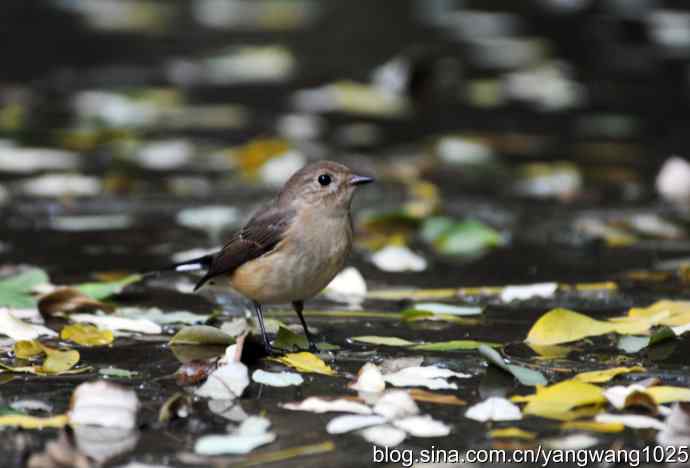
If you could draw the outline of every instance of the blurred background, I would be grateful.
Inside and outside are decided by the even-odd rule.
[[[175,1],[139,0],[6,1],[0,8],[0,39],[3,61],[0,89],[0,263],[37,263],[62,280],[101,271],[148,269],[189,258],[217,246],[308,160],[335,159],[378,177],[379,185],[361,191],[355,205],[358,243],[354,258],[372,284],[435,286],[522,283],[544,280],[595,281],[627,269],[650,268],[676,270],[690,254],[687,237],[690,167],[684,159],[690,139],[687,129],[690,82],[690,10],[686,2],[653,0],[406,1],[218,0]]]

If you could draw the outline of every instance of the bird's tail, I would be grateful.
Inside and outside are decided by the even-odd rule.
[[[181,262],[166,266],[157,270],[141,273],[145,276],[157,276],[161,273],[169,271],[182,272],[196,271],[203,270],[207,270],[211,265],[213,257],[212,255],[206,255],[204,256]]]

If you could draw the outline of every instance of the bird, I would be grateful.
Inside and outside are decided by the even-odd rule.
[[[304,302],[319,294],[343,268],[352,248],[353,232],[351,202],[358,186],[374,182],[374,177],[355,174],[349,167],[336,162],[323,160],[306,165],[291,176],[275,198],[257,211],[243,227],[233,234],[219,252],[172,265],[172,269],[179,272],[205,269],[205,273],[195,286],[195,292],[208,282],[233,289],[252,301],[266,352],[273,355],[274,350],[267,336],[263,315],[263,305],[290,303],[298,316],[308,341],[310,351],[318,350],[303,315]]]

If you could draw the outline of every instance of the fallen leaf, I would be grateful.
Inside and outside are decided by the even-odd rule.
[[[336,375],[335,371],[324,363],[325,362],[315,355],[308,352],[301,352],[297,353],[290,353],[280,357],[271,359],[275,361],[294,368],[300,371],[310,373],[316,373],[326,375]]]
[[[331,420],[326,427],[326,431],[330,434],[340,434],[349,432],[367,427],[381,424],[386,422],[386,418],[379,415],[342,415],[344,416],[339,416]]]
[[[304,380],[300,374],[289,372],[267,372],[257,368],[252,375],[252,380],[258,383],[278,387],[283,387],[301,385]]]
[[[32,340],[20,340],[15,343],[14,348],[14,352],[16,357],[22,359],[30,359],[38,356],[43,354],[43,349],[41,345],[38,341]]]
[[[113,334],[111,330],[102,330],[92,325],[78,323],[80,324],[76,324],[66,325],[62,330],[60,335],[61,339],[74,342],[83,346],[100,346],[112,343],[114,339]]]
[[[137,332],[147,334],[161,334],[162,328],[157,324],[148,320],[142,319],[131,319],[110,315],[106,316],[89,314],[73,314],[68,317],[72,321],[80,323],[90,323],[97,326],[100,329],[106,329],[114,331],[126,331]]]
[[[280,349],[289,350],[298,350],[302,349],[305,350],[309,349],[309,342],[306,336],[297,334],[286,327],[280,325],[276,338],[273,342],[273,346]]]
[[[0,308],[0,334],[6,335],[15,340],[33,340],[41,336],[57,336],[56,332],[46,327],[40,325],[27,323],[17,318],[12,311],[6,308]]]
[[[205,455],[234,454],[244,454],[249,452],[257,447],[271,443],[276,439],[276,434],[267,430],[270,428],[270,422],[267,418],[256,416],[251,416],[243,421],[237,429],[230,434],[214,435],[206,435],[198,439],[194,447],[194,452]]]
[[[574,408],[589,405],[593,405],[605,402],[604,392],[601,388],[594,385],[574,380],[567,380],[547,387],[537,386],[535,394],[524,396],[515,396],[510,399],[514,402],[528,402],[522,411],[524,415],[532,415],[555,419],[563,419],[567,417],[567,413]]]
[[[641,415],[633,415],[611,414],[603,413],[595,416],[595,421],[601,423],[609,424],[616,423],[623,424],[624,426],[636,429],[649,429],[647,428],[662,430],[665,428],[664,424],[660,421],[652,417]]]
[[[389,346],[410,346],[416,343],[400,338],[396,337],[376,336],[357,336],[350,339],[357,342],[371,344]]]
[[[504,359],[499,352],[486,345],[481,344],[478,348],[481,355],[485,357],[490,362],[502,369],[510,373],[523,385],[546,385],[548,380],[538,371],[530,369],[520,366],[506,363]]]
[[[400,315],[403,322],[413,322],[425,320],[434,321],[441,321],[455,323],[461,325],[475,325],[479,323],[478,319],[465,318],[449,314],[435,313],[427,311],[423,311],[412,309],[401,311]]]
[[[32,294],[32,290],[36,287],[50,282],[48,275],[43,270],[36,268],[30,268],[16,275],[0,280],[0,306],[15,308],[32,308],[36,306],[37,300]]]
[[[537,434],[532,432],[526,431],[516,427],[508,427],[504,428],[496,429],[489,431],[489,436],[492,438],[508,438],[517,439],[532,440],[536,438]]]
[[[413,310],[429,312],[436,314],[444,314],[461,316],[474,315],[480,315],[482,312],[482,307],[459,306],[441,303],[418,303],[413,306]]]
[[[663,404],[673,402],[685,402],[690,401],[690,388],[677,387],[671,386],[653,386],[646,389],[646,392],[653,397],[657,404]]]
[[[592,432],[611,433],[615,433],[622,432],[625,428],[624,424],[617,422],[608,422],[586,421],[567,421],[561,424],[561,428],[567,430],[569,429],[574,430],[580,430]]]
[[[230,345],[235,343],[235,339],[226,333],[215,327],[203,325],[186,326],[178,331],[171,339],[169,345]]]
[[[49,417],[39,417],[24,415],[4,415],[0,417],[0,427],[12,426],[13,427],[19,427],[23,429],[61,428],[68,424],[68,415],[61,415]]]
[[[215,399],[232,399],[239,398],[249,384],[249,380],[248,369],[243,363],[235,361],[231,361],[219,367],[209,375],[205,383],[194,391],[195,395]]]
[[[678,326],[682,326],[690,323],[690,301],[677,301],[663,300],[657,302],[646,308],[631,308],[627,316],[610,319],[613,321],[623,323],[631,323],[639,322],[648,323],[649,326],[656,325],[665,325],[671,327]]]
[[[79,362],[80,356],[79,352],[75,350],[68,350],[64,351],[47,347],[46,345],[41,345],[46,356],[46,357],[41,366],[37,368],[37,372],[48,374],[62,374],[71,369]]]
[[[558,283],[552,283],[544,283],[527,285],[513,286],[505,286],[501,292],[500,296],[501,302],[510,302],[515,300],[522,301],[537,297],[542,298],[550,298],[554,296],[558,288]]]
[[[406,432],[387,424],[383,424],[366,428],[360,431],[359,434],[370,443],[377,445],[375,446],[389,447],[393,447],[398,445],[404,441],[407,436]]]
[[[431,390],[446,389],[457,389],[457,385],[446,380],[451,377],[462,378],[468,378],[472,375],[457,372],[447,369],[434,366],[416,366],[414,367],[407,367],[392,373],[384,374],[384,380],[394,386],[408,387],[425,387]]]
[[[501,346],[496,343],[491,343],[472,340],[452,340],[452,341],[428,343],[419,344],[411,347],[410,349],[422,351],[446,351],[469,350],[479,349],[482,346]]]
[[[491,397],[470,407],[465,413],[465,417],[481,422],[492,421],[509,421],[522,419],[522,415],[518,406],[515,405],[505,398],[495,397]]]
[[[541,316],[530,330],[525,341],[529,344],[540,345],[553,345],[575,341],[590,336],[596,336],[614,332],[621,334],[631,334],[642,333],[649,329],[650,325],[648,321],[610,322],[598,321],[579,313],[564,309],[554,309]]]
[[[405,431],[409,434],[415,437],[442,437],[450,434],[450,427],[440,421],[434,419],[428,415],[423,415],[421,416],[412,416],[392,421],[394,426]]]
[[[489,249],[505,244],[506,240],[501,233],[477,220],[471,219],[459,222],[450,218],[440,217],[426,219],[421,230],[421,237],[426,241],[432,244],[437,251],[443,254],[450,255],[471,256],[480,254]]]
[[[335,444],[329,440],[324,442],[295,447],[269,452],[258,453],[247,456],[244,460],[246,461],[245,466],[256,466],[279,462],[303,456],[319,455],[325,453],[335,450]]]
[[[92,310],[99,310],[111,314],[114,310],[113,306],[103,303],[84,294],[80,291],[74,288],[63,287],[41,297],[38,303],[39,312],[44,316],[48,316],[60,313],[72,313],[77,311]]]
[[[390,420],[415,415],[419,413],[419,409],[414,400],[408,392],[401,390],[389,390],[380,396],[374,405],[373,412],[383,416]]]
[[[367,286],[365,281],[359,270],[353,267],[347,267],[338,274],[326,287],[324,291],[325,296],[332,300],[348,303],[353,303],[357,304],[363,302],[367,292]]]
[[[436,393],[416,388],[414,388],[409,390],[409,394],[415,401],[438,404],[451,405],[465,405],[466,403],[464,400],[460,399],[454,395],[448,394]]]
[[[375,364],[367,362],[358,372],[357,381],[349,385],[349,388],[356,391],[379,393],[384,391],[386,384],[380,369]]]
[[[324,399],[317,397],[310,397],[298,403],[286,403],[281,405],[282,408],[290,410],[305,411],[316,413],[335,412],[340,412],[362,414],[367,415],[372,414],[373,410],[368,406],[362,403],[348,399],[341,398],[330,400]]]
[[[194,325],[204,323],[209,319],[210,315],[197,314],[185,311],[163,311],[157,307],[143,309],[135,307],[117,308],[116,316],[135,319],[145,319],[160,325],[166,325],[179,323],[189,325]]]
[[[109,366],[109,367],[100,368],[98,371],[101,375],[112,378],[119,378],[130,379],[134,377],[140,373],[138,372]]]
[[[82,383],[75,390],[72,396],[68,415],[70,425],[76,426],[83,425],[90,425],[130,430],[135,428],[137,415],[140,405],[136,393],[119,385],[106,381],[101,381]]]
[[[413,252],[408,248],[404,246],[400,246],[388,245],[371,256],[371,261],[381,270],[389,272],[402,272],[411,271],[415,272],[424,271],[427,267],[427,260]]]
[[[574,379],[584,382],[591,383],[600,383],[607,382],[619,375],[634,372],[643,372],[647,370],[639,365],[634,367],[619,367],[596,371],[586,372],[580,373],[575,376]]]

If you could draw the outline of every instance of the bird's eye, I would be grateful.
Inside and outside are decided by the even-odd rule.
[[[330,175],[326,174],[323,174],[318,177],[318,181],[322,186],[326,186],[330,184],[332,180]]]

